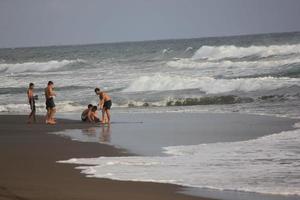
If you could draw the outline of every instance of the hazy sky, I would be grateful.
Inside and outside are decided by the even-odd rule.
[[[300,31],[300,0],[0,0],[0,47],[35,46],[94,43],[126,41],[148,40],[172,38],[183,38],[261,33],[272,32]]]

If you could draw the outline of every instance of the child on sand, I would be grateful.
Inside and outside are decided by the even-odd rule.
[[[96,123],[100,122],[100,118],[99,120],[98,115],[97,108],[98,110],[97,106],[93,106],[91,110],[88,114],[88,121],[91,123]]]
[[[100,90],[99,88],[95,88],[95,92],[97,96],[98,95],[100,100],[99,103],[100,109],[102,109],[102,123],[110,123],[110,109],[112,105],[111,97],[106,93],[101,91]],[[107,122],[106,122],[105,115],[107,118]]]
[[[84,123],[85,122],[88,120],[88,116],[92,109],[93,105],[91,104],[89,104],[87,109],[84,110],[81,115],[81,119]]]
[[[31,123],[33,118],[33,122],[36,122],[36,111],[35,100],[37,100],[37,94],[35,97],[34,92],[34,84],[32,83],[30,83],[27,92],[28,101],[31,109],[31,111],[28,118],[28,123]]]

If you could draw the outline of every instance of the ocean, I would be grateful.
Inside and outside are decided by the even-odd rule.
[[[38,112],[45,112],[43,89],[49,80],[54,81],[58,95],[56,100],[59,112],[74,112],[82,110],[89,103],[96,103],[96,99],[93,91],[96,86],[106,91],[112,96],[114,110],[121,110],[125,112],[155,112],[178,111],[197,112],[203,110],[210,110],[216,112],[230,112],[234,111],[294,117],[299,117],[300,55],[300,33],[286,33],[282,34],[273,34],[246,36],[177,40],[168,40],[144,42],[137,42],[72,46],[62,46],[27,48],[0,49],[0,112],[29,112],[25,92],[30,82],[36,83],[36,92],[40,98],[37,104]]]
[[[0,113],[27,113],[29,109],[26,97],[26,89],[31,81],[36,84],[36,92],[39,96],[37,103],[38,114],[45,113],[43,90],[49,80],[54,82],[57,95],[56,102],[58,113],[78,113],[90,103],[97,104],[97,98],[94,93],[94,88],[99,87],[111,95],[113,102],[113,113],[232,113],[243,113],[284,117],[300,119],[300,32],[288,33],[208,38],[101,44],[4,49],[0,49]],[[71,163],[98,165],[94,167],[83,167],[83,173],[96,177],[109,178],[125,180],[135,180],[171,183],[193,187],[254,192],[267,194],[300,195],[300,159],[299,155],[300,135],[299,124],[295,124],[295,130],[283,132],[247,141],[192,145],[170,146],[164,147],[165,156],[141,156],[125,158],[70,159]],[[240,174],[239,178],[231,179],[235,173]],[[145,169],[150,169],[146,174]]]

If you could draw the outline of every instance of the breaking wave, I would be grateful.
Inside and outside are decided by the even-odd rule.
[[[208,94],[224,93],[234,91],[242,91],[246,92],[262,90],[272,90],[284,87],[287,87],[295,85],[300,86],[300,80],[295,78],[286,78],[282,77],[280,78],[270,77],[248,78],[224,79],[217,79],[210,77],[195,77],[173,76],[157,74],[153,76],[143,76],[138,78],[131,83],[123,92],[130,92],[153,91],[182,90],[187,89],[199,89],[204,92]]]
[[[55,103],[58,111],[63,113],[66,112],[75,112],[84,110],[86,106],[81,105],[77,103],[70,101],[60,101]],[[30,112],[30,108],[29,104],[23,103],[24,104],[20,103],[21,104],[10,104],[0,105],[0,112],[11,113],[26,113]],[[44,103],[40,102],[39,101],[36,105],[37,113],[44,113],[46,112],[45,105]]]
[[[28,88],[26,87],[3,87],[5,88],[0,88],[0,95],[7,94],[26,94],[26,92]],[[89,88],[91,88],[92,87],[76,86],[65,86],[63,87],[56,87],[55,90],[58,91],[64,91],[77,90],[81,90]],[[44,92],[44,88],[35,88],[35,92]]]
[[[170,61],[166,64],[169,66],[179,68],[200,68],[198,69],[205,68],[231,68],[236,68],[239,70],[243,70],[249,68],[258,69],[262,70],[263,69],[275,69],[281,66],[283,66],[295,64],[300,64],[300,60],[299,58],[296,58],[292,59],[275,60],[265,61],[241,61],[235,62],[227,60],[226,61],[214,62],[199,62],[189,59],[180,59],[176,61]]]
[[[293,44],[291,45],[278,45],[262,46],[258,46],[240,47],[232,45],[216,46],[203,46],[197,50],[192,58],[194,60],[206,59],[211,60],[217,60],[229,58],[235,58],[254,57],[263,58],[271,56],[280,56],[294,54],[300,54],[300,44]]]
[[[73,64],[83,64],[84,62],[84,60],[76,59],[78,60],[60,60],[62,61],[53,60],[46,62],[30,62],[11,64],[0,64],[0,72],[9,73],[13,73],[32,72],[41,72],[54,71],[67,69],[67,67],[72,67],[70,68],[74,69]]]

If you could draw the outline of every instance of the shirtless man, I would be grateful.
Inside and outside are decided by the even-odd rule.
[[[46,107],[47,111],[46,118],[46,124],[50,124],[52,125],[56,124],[54,117],[54,116],[56,112],[55,104],[54,102],[54,98],[56,95],[53,90],[54,86],[54,83],[51,81],[49,81],[47,87],[45,89]]]
[[[33,118],[33,122],[36,122],[36,111],[35,100],[37,97],[38,96],[34,96],[34,84],[32,83],[30,83],[27,92],[28,101],[30,105],[31,111],[28,118],[28,123],[31,123]]]
[[[102,109],[102,118],[101,123],[105,123],[105,114],[107,117],[107,123],[110,124],[110,109],[112,105],[111,97],[106,93],[101,91],[100,90],[99,88],[95,88],[95,92],[97,96],[98,95],[100,100],[99,103],[100,109]]]

